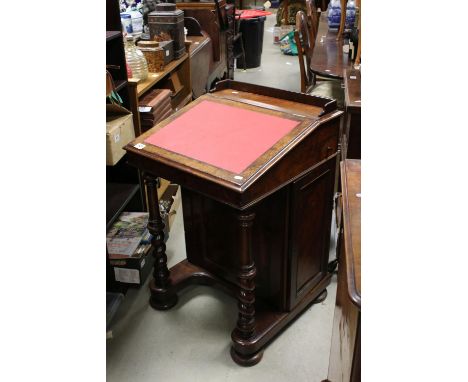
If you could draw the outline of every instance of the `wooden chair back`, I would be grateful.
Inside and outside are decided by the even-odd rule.
[[[317,8],[316,4],[316,0],[305,0],[306,12],[308,25],[309,27],[311,44],[313,49],[317,37],[320,18],[320,13]]]
[[[315,82],[315,77],[310,68],[315,41],[311,42],[311,36],[306,14],[302,11],[296,13],[296,28],[294,32],[294,36],[298,51],[298,55],[301,80],[301,92],[308,93],[312,88]]]

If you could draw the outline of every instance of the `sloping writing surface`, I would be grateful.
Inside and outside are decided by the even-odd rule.
[[[210,101],[204,100],[198,104],[182,114],[176,119],[157,131],[146,139],[145,142],[228,171],[239,174],[289,132],[301,122],[298,121]]]

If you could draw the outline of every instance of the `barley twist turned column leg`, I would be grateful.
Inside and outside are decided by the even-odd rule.
[[[151,292],[150,304],[154,309],[163,310],[169,309],[177,303],[177,295],[170,291],[170,273],[167,266],[166,246],[164,240],[164,224],[161,217],[159,209],[159,203],[157,193],[157,177],[151,174],[145,173],[144,178],[148,196],[148,206],[149,214],[148,229],[152,236],[151,244],[153,248],[153,252],[155,259],[153,274],[154,278],[150,286]]]
[[[231,349],[231,355],[234,361],[243,366],[250,366],[254,365],[260,361],[263,354],[263,350],[257,352],[253,354],[243,351],[243,347],[253,339],[255,332],[255,283],[256,269],[252,254],[252,227],[255,214],[245,212],[238,215],[240,235],[239,272],[237,277],[239,282],[239,289],[237,297],[238,301],[238,318],[236,326],[232,334],[232,339],[234,343]]]

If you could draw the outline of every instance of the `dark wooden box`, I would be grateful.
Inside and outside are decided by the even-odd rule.
[[[185,45],[184,24],[184,11],[177,9],[175,4],[167,3],[161,3],[156,6],[156,10],[148,14],[148,23],[150,31],[150,37],[153,41],[155,36],[168,35],[173,40],[174,58],[177,59],[181,57],[186,51]]]

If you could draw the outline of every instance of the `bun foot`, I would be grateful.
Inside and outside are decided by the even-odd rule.
[[[247,355],[239,354],[232,346],[230,352],[230,353],[233,360],[238,364],[246,367],[253,366],[260,362],[262,358],[263,354],[263,350],[261,350],[256,353],[252,355]]]
[[[328,293],[326,288],[312,303],[315,304],[323,302],[327,297]]]
[[[178,298],[177,294],[172,294],[174,295],[164,296],[151,296],[149,302],[151,307],[157,310],[168,310],[175,306],[178,302]]]

